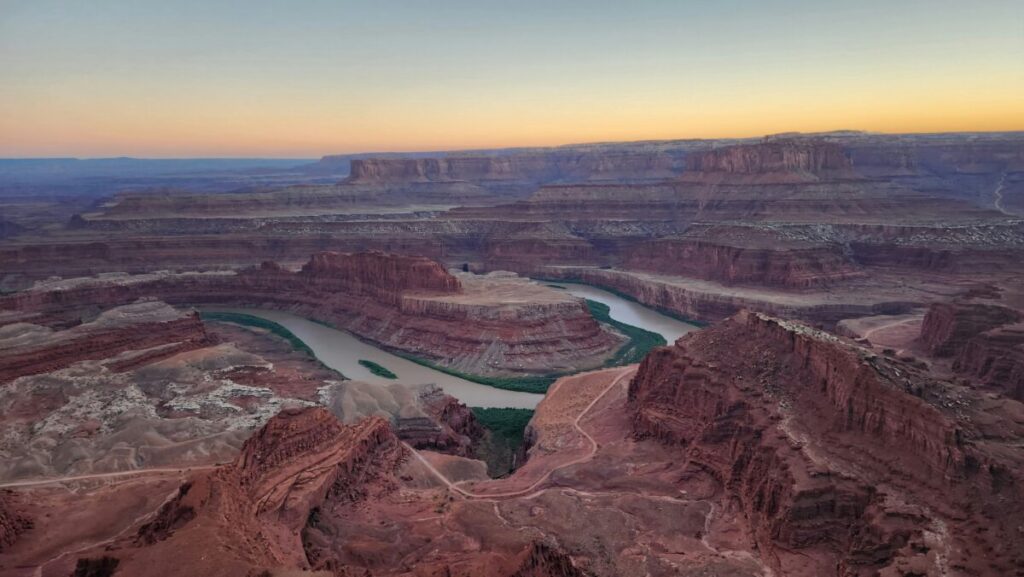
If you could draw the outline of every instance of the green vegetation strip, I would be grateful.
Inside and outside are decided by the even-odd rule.
[[[288,342],[294,350],[304,353],[316,361],[322,366],[337,373],[341,378],[345,378],[341,372],[326,366],[318,359],[312,349],[303,341],[282,325],[264,318],[244,313],[205,311],[200,311],[201,320],[215,322],[226,322],[246,326],[264,329]]]
[[[655,347],[665,346],[667,342],[662,335],[612,319],[610,315],[610,306],[586,298],[586,303],[593,317],[600,322],[610,325],[618,331],[628,337],[628,341],[611,358],[606,361],[605,366],[609,367],[625,365],[639,362]]]
[[[490,408],[472,407],[472,411],[479,422],[497,436],[513,447],[517,447],[523,443],[525,428],[535,412],[531,409],[503,408]]]
[[[550,279],[542,277],[530,277],[534,280],[542,282],[563,282],[577,284],[594,288],[607,292],[628,301],[633,302],[650,309],[654,310],[663,315],[685,323],[693,325],[699,328],[707,328],[711,323],[694,319],[684,316],[677,312],[660,306],[643,303],[633,296],[613,288],[607,286],[590,283],[581,278],[573,277],[561,279]]]
[[[487,408],[473,407],[472,410],[477,420],[489,433],[475,445],[476,456],[487,464],[488,474],[495,479],[506,476],[514,470],[519,453],[525,437],[525,429],[535,411],[528,409],[502,408]]]
[[[256,316],[242,313],[222,312],[200,312],[202,320],[227,322],[264,329],[286,340],[295,350],[303,352],[315,358],[315,353],[304,342],[283,326],[275,322]]]
[[[586,298],[586,303],[591,314],[597,321],[610,325],[629,339],[603,366],[612,367],[640,362],[654,348],[668,344],[660,334],[612,319],[608,305]],[[462,372],[401,351],[391,351],[396,355],[422,366],[469,381],[511,391],[544,394],[558,378],[575,374],[574,372],[555,373],[525,377],[486,376]],[[209,320],[219,320],[264,328],[289,341],[295,348],[315,357],[311,349],[287,329],[276,323],[256,316],[240,313],[204,312],[203,318]],[[398,378],[395,374],[379,364],[366,360],[358,360],[360,364],[368,368],[373,374],[386,378]],[[312,322],[338,330],[334,325],[310,318]],[[635,302],[631,297],[607,289],[603,289]]]
[[[472,374],[459,371],[451,368],[436,364],[428,360],[402,352],[395,352],[394,354],[420,365],[454,376],[470,381],[510,391],[544,394],[556,379],[564,375],[560,374],[554,374],[530,377],[495,377]]]
[[[392,379],[396,379],[397,375],[381,365],[372,361],[359,358],[358,363],[368,369],[373,374],[385,378]]]
[[[586,303],[590,312],[598,321],[609,325],[628,337],[628,341],[610,358],[604,363],[604,367],[612,367],[640,362],[653,348],[668,344],[660,334],[612,319],[608,305],[587,299]],[[506,390],[542,394],[560,377],[571,375],[575,372],[556,373],[531,377],[491,377],[461,372],[406,353],[395,353],[406,359],[426,367],[470,381]]]

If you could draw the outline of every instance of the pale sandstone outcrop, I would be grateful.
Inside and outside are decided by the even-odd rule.
[[[214,344],[195,311],[179,311],[159,301],[145,301],[116,307],[105,311],[94,320],[63,331],[52,331],[48,328],[27,323],[16,323],[0,326],[0,383],[22,376],[53,371],[84,360],[112,358],[125,351],[155,348],[151,352],[110,364],[113,370],[122,371],[180,353]]]

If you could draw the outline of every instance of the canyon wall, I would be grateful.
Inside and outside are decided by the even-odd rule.
[[[462,292],[462,287],[457,278],[450,274],[438,263],[428,258],[385,254],[376,252],[345,254],[325,252],[316,254],[302,267],[301,273],[308,284],[316,286],[316,290],[341,292],[354,296],[365,296],[393,305],[400,305],[404,293],[411,291],[429,294],[456,294]]]
[[[839,243],[794,242],[765,235],[756,240],[740,233],[733,239],[724,236],[720,229],[714,234],[706,234],[706,229],[697,227],[684,235],[659,239],[636,245],[624,251],[622,268],[717,281],[727,285],[755,285],[799,289],[829,286],[850,279],[861,278],[866,275],[850,258]]]
[[[116,359],[107,365],[115,371],[124,371],[136,366],[213,344],[196,312],[181,312],[161,302],[149,301],[116,307],[103,312],[95,320],[61,331],[53,331],[47,327],[26,323],[16,323],[0,326],[0,348],[4,348],[0,360],[0,383],[23,376],[54,371],[84,360],[97,359],[110,359],[125,351],[151,349],[143,354],[124,359]]]
[[[753,144],[744,144],[729,146],[692,154],[686,158],[686,170],[695,174],[686,174],[683,178],[705,179],[717,175],[721,176],[756,175],[763,176],[756,182],[775,182],[816,180],[824,176],[852,175],[852,165],[848,154],[841,145],[823,140],[803,139],[775,139]]]
[[[954,358],[953,369],[1020,401],[1024,400],[1024,314],[1017,310],[1000,305],[976,302],[933,303],[925,316],[920,337],[934,356]]]
[[[795,318],[822,325],[832,325],[845,318],[882,314],[898,314],[906,312],[920,304],[919,298],[873,298],[869,295],[865,298],[823,298],[821,293],[808,294],[772,292],[749,289],[727,287],[717,284],[645,273],[584,267],[549,267],[541,271],[542,276],[569,281],[577,281],[620,293],[640,303],[668,314],[702,322],[716,322],[745,309],[755,310],[782,317]]]
[[[490,183],[517,183],[525,185],[562,180],[581,180],[611,178],[649,179],[670,177],[676,170],[677,160],[668,154],[653,152],[560,153],[556,151],[545,153],[513,153],[505,155],[479,156],[451,156],[440,158],[376,158],[351,160],[350,183],[467,181],[486,185]]]
[[[948,357],[957,355],[972,337],[996,327],[1020,321],[1023,317],[1019,312],[1001,305],[978,303],[956,302],[946,302],[932,304],[924,318],[920,336],[933,355],[941,357]]]
[[[1024,510],[1016,504],[1024,472],[1019,451],[1008,450],[1023,432],[1002,412],[987,415],[1000,423],[982,432],[963,411],[987,412],[962,397],[972,393],[936,384],[929,376],[906,365],[890,362],[820,330],[754,313],[742,313],[713,327],[684,337],[674,346],[656,350],[642,364],[629,390],[636,435],[678,446],[694,468],[712,476],[739,503],[763,554],[784,575],[804,561],[790,552],[807,551],[810,556],[826,555],[837,575],[876,575],[884,568],[897,574],[927,574],[947,567],[964,575],[1004,574],[1024,562],[1019,551],[1000,537],[1024,520]],[[947,532],[936,542],[935,529]],[[1003,527],[991,533],[981,527]]]
[[[418,397],[418,405],[423,408],[423,417],[397,415],[395,426],[396,434],[414,448],[431,450],[466,457],[474,457],[474,445],[485,437],[485,429],[476,418],[472,410],[463,403],[436,387],[425,387]]]
[[[120,558],[122,570],[131,575],[190,575],[200,565],[208,575],[245,575],[249,571],[279,567],[304,570],[315,566],[316,550],[303,540],[303,529],[321,507],[334,500],[358,500],[368,491],[387,491],[392,473],[405,458],[405,451],[385,420],[376,416],[347,427],[322,408],[284,410],[245,442],[236,461],[206,474],[199,474],[180,488],[178,495],[164,506],[153,520],[141,527],[131,543],[114,548],[111,554]]]
[[[979,381],[1018,401],[1024,401],[1024,323],[1018,322],[989,330],[981,333],[968,340],[955,359],[954,369],[962,373],[976,377]]]
[[[510,375],[599,366],[624,339],[596,322],[580,299],[522,279],[465,275],[460,280],[426,258],[380,254],[317,254],[296,274],[272,263],[234,273],[155,274],[98,278],[74,279],[41,286],[0,299],[0,311],[7,311],[7,322],[40,315],[46,317],[75,311],[84,306],[110,307],[152,296],[173,304],[198,304],[285,310],[337,326],[394,351],[415,355],[470,373]]]

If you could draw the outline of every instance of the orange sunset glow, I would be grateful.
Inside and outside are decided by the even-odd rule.
[[[739,137],[781,132],[851,129],[885,132],[996,131],[1024,129],[1024,69],[1021,18],[1010,2],[993,1],[970,6],[954,2],[886,4],[887,22],[877,23],[870,6],[844,7],[835,11],[799,10],[801,1],[772,7],[751,3],[742,10],[762,17],[736,21],[727,10],[690,3],[647,3],[631,11],[619,6],[588,14],[567,6],[520,10],[455,2],[433,10],[414,2],[324,6],[324,21],[311,22],[268,7],[243,12],[219,7],[192,19],[200,5],[169,8],[106,2],[93,9],[24,2],[6,2],[1,24],[4,90],[0,95],[0,156],[257,156],[308,157],[340,152],[447,149],[566,144],[585,141]]]

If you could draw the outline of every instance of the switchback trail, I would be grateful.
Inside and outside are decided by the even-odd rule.
[[[421,454],[403,441],[403,444],[425,467],[451,490],[467,498],[474,499],[489,499],[513,497],[528,495],[549,478],[556,471],[590,460],[597,451],[598,445],[591,435],[580,426],[580,422],[589,412],[607,393],[620,384],[623,379],[632,375],[636,370],[635,365],[620,370],[618,375],[579,413],[573,422],[575,428],[591,445],[588,454],[553,468],[544,473],[540,478],[524,489],[502,493],[475,493],[459,487],[426,460]],[[557,386],[561,387],[562,382]]]

